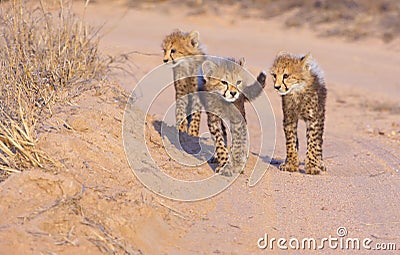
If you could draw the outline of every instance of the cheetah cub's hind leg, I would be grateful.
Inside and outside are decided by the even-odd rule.
[[[322,156],[323,127],[323,118],[313,120],[307,122],[307,131],[306,135],[307,139],[307,152],[305,166],[305,170],[307,174],[313,174],[311,175],[319,174],[326,171],[326,168],[323,161]]]
[[[190,80],[190,88],[191,88],[190,92],[191,94],[190,99],[192,108],[192,112],[190,115],[190,121],[188,129],[188,134],[192,136],[197,137],[199,136],[200,123],[201,117],[201,110],[202,106],[198,93],[198,84],[197,77],[191,77]]]
[[[184,88],[185,86],[185,81],[183,80],[178,80],[174,83],[176,94],[176,108],[175,112],[176,116],[176,126],[179,131],[183,132],[187,132],[188,128],[188,121],[186,111],[188,107],[189,101],[188,96],[186,96],[186,92]]]

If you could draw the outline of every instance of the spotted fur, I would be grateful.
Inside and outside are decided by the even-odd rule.
[[[231,123],[232,141],[231,152],[233,160],[234,172],[238,169],[234,166],[243,166],[247,158],[246,148],[247,142],[247,130],[244,103],[247,99],[255,99],[261,92],[265,85],[266,74],[263,72],[259,75],[256,82],[248,87],[246,83],[246,78],[243,67],[244,63],[244,59],[239,60],[231,59],[213,59],[204,61],[201,69],[203,77],[202,84],[199,84],[201,90],[207,92],[201,99],[207,113],[209,130],[214,140],[216,147],[215,158],[218,164],[216,171],[224,174],[231,175],[230,169],[225,169],[229,159],[229,152],[226,145],[224,134],[224,127],[222,119],[225,119]]]
[[[282,106],[284,118],[283,123],[286,140],[286,162],[280,165],[281,170],[292,172],[298,171],[299,167],[297,130],[298,120],[301,119],[305,121],[307,129],[307,150],[305,166],[305,170],[307,174],[318,174],[322,171],[326,171],[322,154],[323,136],[325,116],[325,105],[327,93],[322,73],[317,64],[312,58],[310,54],[298,56],[287,53],[279,53],[275,60],[271,72],[274,82],[274,88],[282,96]]]
[[[176,126],[179,131],[186,132],[192,136],[198,136],[200,124],[201,106],[199,98],[195,95],[190,93],[196,93],[198,90],[197,77],[192,75],[198,73],[205,54],[201,47],[199,40],[199,33],[195,31],[187,33],[177,30],[168,35],[163,41],[162,46],[164,54],[163,62],[173,67],[174,82],[176,101]],[[191,57],[189,61],[184,61],[184,57]]]

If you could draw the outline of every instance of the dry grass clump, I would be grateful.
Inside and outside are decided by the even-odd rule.
[[[91,88],[91,81],[96,80],[102,80],[109,72],[112,59],[101,55],[98,50],[99,37],[97,32],[86,25],[82,20],[71,13],[69,8],[65,8],[61,5],[57,13],[47,11],[41,0],[39,6],[27,6],[20,0],[15,0],[12,2],[0,3],[0,180],[11,172],[17,172],[26,167],[43,167],[48,158],[35,148],[36,124],[51,113],[52,106],[56,103],[63,103],[78,95],[83,91]]]

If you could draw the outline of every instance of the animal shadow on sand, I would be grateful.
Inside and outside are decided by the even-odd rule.
[[[252,152],[250,153],[257,157],[258,157],[264,162],[276,168],[280,171],[281,171],[279,168],[280,165],[286,161],[283,159],[277,158],[273,158],[266,156],[257,154],[257,153]],[[299,169],[299,173],[306,174],[304,167],[305,164],[304,162],[300,162],[300,166],[303,166],[303,168],[301,168]]]
[[[155,120],[152,124],[157,132],[159,133],[163,140],[168,138],[168,142],[174,146],[176,150],[180,151],[184,151],[186,157],[193,157],[199,161],[203,162],[207,162],[210,167],[214,172],[217,167],[217,164],[214,160],[213,156],[215,151],[215,147],[213,142],[211,138],[194,137],[182,132],[178,132],[175,126],[166,124],[164,121]],[[278,169],[279,171],[279,165],[286,161],[284,159],[276,158],[258,154],[254,152],[250,153],[259,158],[264,162]],[[299,173],[305,174],[304,166],[304,162],[300,162],[300,166],[303,167],[299,169]]]
[[[186,133],[182,132],[178,132],[175,126],[169,125],[162,121],[156,120],[152,122],[154,127],[157,132],[158,132],[165,143],[165,139],[168,139],[168,142],[174,146],[177,151],[183,151],[186,157],[194,157],[197,161],[202,162],[207,162],[214,172],[217,166],[217,165],[213,160],[213,156],[215,151],[215,147],[213,142],[211,138],[195,137],[191,136]]]

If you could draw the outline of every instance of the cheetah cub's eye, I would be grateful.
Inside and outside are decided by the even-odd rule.
[[[276,80],[276,74],[275,73],[271,73],[271,75],[272,75],[274,80]]]
[[[283,76],[283,79],[287,79],[289,76],[289,75],[285,73]]]
[[[240,80],[238,80],[236,83],[237,87],[238,86],[243,82]]]
[[[173,48],[172,50],[171,48],[171,54],[174,54],[176,51],[177,50]]]
[[[224,80],[221,80],[221,83],[227,86],[228,84],[228,82]]]

